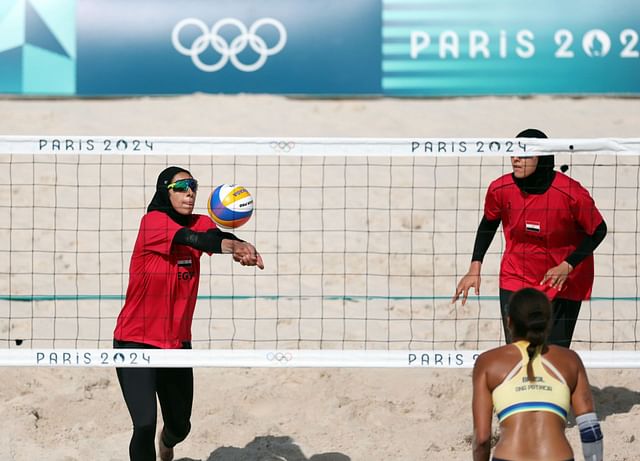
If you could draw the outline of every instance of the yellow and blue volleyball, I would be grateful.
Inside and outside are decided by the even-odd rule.
[[[215,188],[208,199],[208,212],[212,220],[220,227],[231,229],[239,227],[246,223],[250,218],[253,212],[254,201],[252,196],[246,188],[242,186],[234,184],[222,184]]]

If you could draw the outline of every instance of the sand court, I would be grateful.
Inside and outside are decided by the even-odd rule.
[[[213,185],[227,177],[258,186],[256,215],[238,235],[254,242],[265,258],[266,272],[256,277],[222,255],[204,259],[200,295],[223,293],[279,294],[278,300],[261,297],[245,300],[204,299],[198,302],[193,332],[196,347],[433,349],[436,334],[439,348],[476,348],[479,341],[499,340],[498,303],[489,301],[457,308],[444,299],[432,301],[372,300],[367,304],[359,296],[401,293],[452,295],[458,274],[468,266],[479,211],[455,211],[458,204],[480,202],[489,181],[503,170],[503,164],[449,168],[439,159],[437,179],[428,161],[373,159],[331,158],[243,158],[234,164],[224,157],[205,158],[172,156],[65,157],[63,161],[40,155],[40,162],[7,166],[5,154],[3,164],[16,177],[38,178],[38,187],[28,185],[2,213],[15,227],[40,230],[15,233],[1,245],[11,248],[12,277],[2,279],[3,289],[18,293],[123,294],[126,289],[126,272],[140,217],[151,196],[157,174],[167,163],[187,166],[202,184]],[[470,370],[426,369],[281,369],[197,368],[192,435],[176,449],[176,459],[218,461],[283,460],[344,461],[443,459],[470,459],[471,391]],[[196,96],[110,100],[2,100],[3,134],[32,135],[347,137],[509,137],[526,127],[538,127],[553,137],[638,137],[640,105],[636,99],[570,98],[483,98],[444,100],[313,100],[263,96]],[[60,369],[4,368],[0,389],[7,426],[0,438],[0,460],[126,460],[130,424],[113,369]],[[38,337],[49,343],[55,334],[57,347],[110,347],[110,336],[123,300],[119,299],[42,301],[34,304],[0,302],[0,317],[15,319],[1,331],[6,339]],[[637,247],[637,178],[607,164],[589,171],[579,164],[569,174],[601,184],[615,177],[620,187],[632,187],[636,196],[595,188],[594,196],[613,231],[596,252],[596,291],[605,297],[617,292],[635,291],[636,257],[621,250]],[[640,451],[635,429],[640,414],[639,370],[589,370],[605,437],[606,459],[633,460]],[[614,347],[635,350],[638,329],[634,302],[620,303],[605,309],[594,302],[582,315],[575,338],[606,341],[612,334],[627,342]],[[402,187],[418,179],[441,187],[419,190],[392,214],[375,203],[403,200]],[[483,295],[497,294],[497,246],[484,267]],[[581,458],[577,428],[567,429],[577,457]],[[396,187],[390,194],[373,187],[378,179]],[[454,198],[444,188],[471,185]],[[598,317],[623,320],[598,329]],[[196,207],[203,214],[206,193],[201,191]],[[361,222],[368,222],[370,233],[363,233]],[[325,299],[346,294],[354,299]],[[627,160],[637,169],[637,157]]]

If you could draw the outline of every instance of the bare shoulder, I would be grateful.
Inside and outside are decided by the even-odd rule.
[[[497,364],[500,364],[504,362],[512,361],[514,357],[519,358],[519,352],[515,348],[510,345],[506,345],[491,349],[486,351],[479,355],[474,365],[479,368],[488,368]]]
[[[573,350],[565,347],[553,345],[548,345],[548,355],[552,358],[556,358],[569,363],[580,363],[581,360],[578,354]]]
[[[480,355],[477,360],[474,369],[474,374],[479,377],[484,376],[488,389],[492,390],[502,382],[507,375],[522,359],[520,351],[512,345],[506,345],[493,349],[489,350]]]
[[[549,345],[547,354],[543,354],[559,371],[565,378],[567,382],[572,383],[576,380],[581,368],[583,368],[582,362],[578,354],[574,351],[565,347]]]

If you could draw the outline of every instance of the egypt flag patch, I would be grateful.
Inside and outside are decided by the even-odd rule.
[[[191,267],[192,265],[192,260],[190,259],[180,259],[177,261],[177,265],[180,267]]]
[[[539,233],[540,231],[540,222],[526,221],[525,226],[526,224],[526,230],[530,232],[534,232]]]

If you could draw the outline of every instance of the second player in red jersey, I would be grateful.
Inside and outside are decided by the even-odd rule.
[[[506,321],[508,308],[507,302],[513,292],[526,287],[533,287],[545,292],[553,304],[553,320],[548,343],[569,347],[571,342],[582,301],[590,298],[594,275],[593,251],[601,243],[607,232],[606,223],[589,193],[579,182],[554,169],[554,155],[511,157],[513,172],[502,176],[491,183],[486,194],[483,219],[478,227],[470,269],[458,284],[453,299],[454,303],[461,295],[464,304],[472,287],[479,294],[482,262],[499,225],[502,224],[505,238],[505,248],[500,267],[500,300],[504,331],[507,342],[511,340]],[[538,130],[528,128],[517,136],[527,138],[546,138],[545,134]]]

